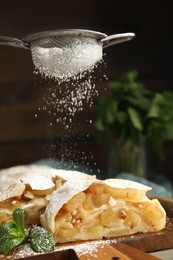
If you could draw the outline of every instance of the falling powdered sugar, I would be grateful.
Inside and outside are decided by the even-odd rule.
[[[94,103],[94,99],[99,95],[99,90],[96,86],[97,77],[94,74],[96,67],[99,73],[103,64],[105,67],[102,50],[102,43],[93,38],[81,37],[69,37],[68,41],[60,45],[59,40],[52,42],[51,38],[45,43],[37,41],[32,47],[32,57],[37,70],[35,73],[40,72],[46,81],[45,90],[43,97],[40,101],[39,113],[43,113],[47,124],[45,128],[46,134],[46,139],[43,152],[45,156],[52,159],[56,159],[58,154],[64,164],[68,161],[68,166],[71,169],[81,164],[85,167],[87,171],[93,171],[90,166],[93,161],[93,155],[91,151],[88,153],[87,148],[89,143],[91,128],[93,120],[91,110]],[[105,75],[101,74],[101,82],[102,78],[106,79]],[[85,131],[80,127],[84,125]],[[38,118],[38,114],[35,114],[35,118]],[[63,41],[63,37],[61,37],[61,41]],[[83,113],[84,108],[86,112]]]
[[[95,167],[94,159],[92,151],[88,149],[91,136],[90,135],[93,123],[93,106],[95,98],[99,95],[100,90],[96,85],[97,78],[95,77],[94,72],[87,71],[85,77],[77,80],[71,80],[67,82],[61,82],[60,84],[52,79],[46,79],[42,98],[39,101],[39,107],[35,118],[39,118],[41,116],[45,118],[46,125],[45,129],[46,133],[45,143],[43,149],[43,156],[47,158],[56,159],[58,154],[61,161],[57,166],[58,167],[63,164],[67,169],[72,169],[81,164],[87,172],[92,172]],[[107,80],[105,75],[101,72],[104,64],[102,60],[97,66],[98,70],[102,77]]]
[[[54,79],[60,83],[74,79],[76,80],[85,77],[85,71],[92,71],[97,63],[102,60],[103,53],[102,52],[102,43],[93,38],[83,37],[60,37],[62,38],[52,41],[50,37],[47,43],[43,45],[42,41],[36,41],[32,48],[31,47],[33,62],[36,68],[40,73],[46,77]]]

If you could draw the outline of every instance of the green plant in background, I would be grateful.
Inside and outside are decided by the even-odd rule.
[[[161,93],[157,93],[147,90],[143,84],[137,81],[138,74],[137,71],[131,71],[126,73],[116,81],[109,82],[110,96],[99,97],[97,101],[97,117],[95,123],[95,128],[98,134],[114,149],[119,166],[119,171],[127,171],[136,174],[141,175],[142,167],[140,163],[137,163],[143,144],[143,140],[145,139],[152,149],[161,157],[163,157],[163,144],[168,140],[173,140],[173,92],[169,91]]]
[[[166,91],[161,94],[162,93],[156,93],[151,101],[151,105],[146,117],[145,124],[145,134],[149,143],[154,151],[157,155],[163,158],[163,146],[166,141],[173,140],[173,91]]]

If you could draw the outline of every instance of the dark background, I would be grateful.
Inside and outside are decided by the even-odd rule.
[[[96,30],[108,35],[125,32],[133,32],[137,35],[133,41],[110,47],[105,50],[106,54],[105,59],[107,67],[102,69],[102,73],[107,75],[109,80],[115,79],[125,71],[137,69],[139,73],[139,79],[150,89],[157,91],[172,90],[173,86],[172,63],[173,57],[172,53],[173,39],[172,35],[173,13],[172,0],[158,1],[152,0],[138,1],[119,0],[109,1],[83,1],[79,0],[71,1],[19,1],[1,1],[0,14],[0,35],[22,38],[31,33],[47,30],[72,28]],[[52,83],[52,90],[50,85],[38,75],[35,76],[30,51],[0,45],[0,168],[21,164],[30,163],[39,159],[52,158],[60,160],[71,160],[75,163],[81,163],[85,166],[97,168],[102,173],[106,174],[108,165],[108,150],[96,143],[92,133],[92,124],[87,125],[88,120],[94,121],[96,114],[94,105],[91,109],[86,105],[81,112],[77,113],[73,128],[78,130],[69,132],[63,138],[64,126],[50,125],[52,121],[51,114],[45,111],[38,112],[39,108],[45,105],[45,97],[55,90],[58,99],[58,91]],[[169,179],[173,180],[172,174],[173,162],[173,145],[170,141],[165,147],[165,162],[153,161],[153,167],[157,173],[165,174]],[[95,70],[96,88],[100,94],[106,94],[108,81],[99,82],[100,72]],[[66,150],[70,149],[70,156],[62,155],[63,145]],[[49,110],[56,109],[49,104]]]

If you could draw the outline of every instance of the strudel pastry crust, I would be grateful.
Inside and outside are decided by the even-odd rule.
[[[29,177],[30,182],[33,175],[34,176],[41,176],[45,177],[46,176],[50,177],[57,176],[62,176],[63,179],[91,179],[95,178],[95,175],[89,175],[85,173],[82,173],[78,171],[58,169],[55,169],[51,167],[44,165],[18,165],[20,166],[15,166],[5,169],[1,169],[0,172],[0,189],[2,189],[9,186],[18,179],[21,178],[25,177]]]
[[[0,225],[6,222],[12,220],[12,213],[16,207],[25,209],[25,225],[40,224],[51,232],[56,242],[64,243],[65,242],[85,240],[98,239],[128,235],[140,232],[148,232],[159,231],[165,227],[166,219],[166,214],[163,208],[157,199],[150,200],[145,194],[150,188],[146,186],[132,181],[116,179],[99,180],[90,175],[75,171],[57,170],[49,167],[37,166],[22,166],[9,168],[0,172],[0,180],[5,183],[5,179],[11,180],[11,185],[7,185],[0,190]]]

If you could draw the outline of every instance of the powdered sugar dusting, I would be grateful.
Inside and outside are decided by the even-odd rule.
[[[93,38],[83,37],[72,37],[66,38],[61,37],[57,39],[53,37],[53,39],[49,39],[43,44],[42,40],[36,42],[31,46],[33,59],[36,69],[35,73],[40,73],[46,81],[46,86],[44,95],[40,102],[41,103],[35,116],[38,120],[39,112],[43,114],[46,119],[47,126],[45,127],[46,135],[46,140],[43,153],[44,153],[43,157],[47,157],[51,159],[57,159],[57,153],[60,161],[64,163],[63,166],[67,169],[73,169],[80,164],[85,167],[87,172],[92,172],[96,165],[96,163],[91,167],[91,163],[93,164],[94,160],[92,151],[88,152],[87,147],[91,137],[89,133],[93,123],[93,114],[90,110],[94,103],[94,98],[99,95],[99,91],[96,87],[96,78],[94,74],[96,68],[100,73],[100,65],[104,64],[103,57],[102,43]],[[84,130],[80,128],[85,124],[87,133],[88,134],[84,135]],[[103,78],[107,80],[107,77],[101,72],[100,82]],[[84,117],[80,118],[84,108],[87,112]],[[81,144],[83,144],[84,150],[81,151]],[[68,161],[68,168],[64,164]]]
[[[97,241],[91,241],[77,244],[65,245],[65,244],[60,247],[57,246],[56,251],[60,251],[65,250],[72,249],[77,253],[78,257],[85,255],[92,255],[92,257],[97,257],[96,252],[97,254],[98,248],[99,247],[105,246],[103,245],[108,245],[112,244],[112,240],[101,240]]]
[[[90,135],[93,124],[93,106],[95,99],[103,89],[96,88],[96,83],[97,79],[93,72],[87,71],[85,74],[86,78],[80,78],[72,79],[68,82],[57,82],[51,79],[47,79],[42,97],[39,101],[39,105],[37,113],[34,117],[38,120],[40,116],[45,118],[45,128],[46,134],[43,157],[48,157],[56,160],[57,154],[66,169],[73,169],[79,164],[75,163],[78,162],[85,167],[88,173],[91,169],[90,164],[94,162],[93,153],[90,149],[88,153],[88,146],[91,137]],[[99,64],[100,70],[101,78],[107,80],[106,76],[101,72],[103,64]],[[81,150],[81,145],[82,143],[83,150]],[[68,162],[66,167],[66,162]],[[59,168],[58,163],[57,166]]]
[[[41,176],[41,178],[40,180],[40,176],[32,176],[32,178],[28,176],[24,176],[26,177],[22,177],[21,180],[24,184],[29,184],[32,189],[35,190],[44,190],[49,189],[54,187],[55,185],[51,179],[50,178],[50,177]]]
[[[70,77],[71,78],[76,78],[78,74],[80,78],[84,76],[86,70],[92,70],[97,62],[99,62],[102,58],[102,43],[97,41],[95,38],[81,37],[62,37],[55,40],[53,36],[53,38],[48,38],[46,44],[39,40],[34,43],[31,49],[32,53],[33,62],[36,67],[41,74],[47,77],[52,78],[60,82],[68,81]]]
[[[56,245],[54,252],[58,252],[71,249],[75,251],[77,253],[78,257],[86,255],[90,255],[93,257],[97,257],[98,247],[101,247],[105,245],[110,245],[112,244],[112,240],[98,240],[100,241],[95,241],[83,242],[76,244],[76,243]],[[25,244],[21,245],[14,249],[14,250],[11,255],[6,256],[6,258],[11,259],[19,259],[24,258],[30,256],[37,256],[41,255],[33,251],[30,245],[31,244]],[[0,257],[1,259],[1,254]]]
[[[30,245],[31,244],[26,244],[28,243],[20,245],[13,250],[12,253],[5,257],[5,259],[19,259],[24,258],[28,256],[38,255],[37,253],[33,251]],[[0,258],[1,260],[1,256],[0,254]],[[3,254],[2,257],[4,257]]]

